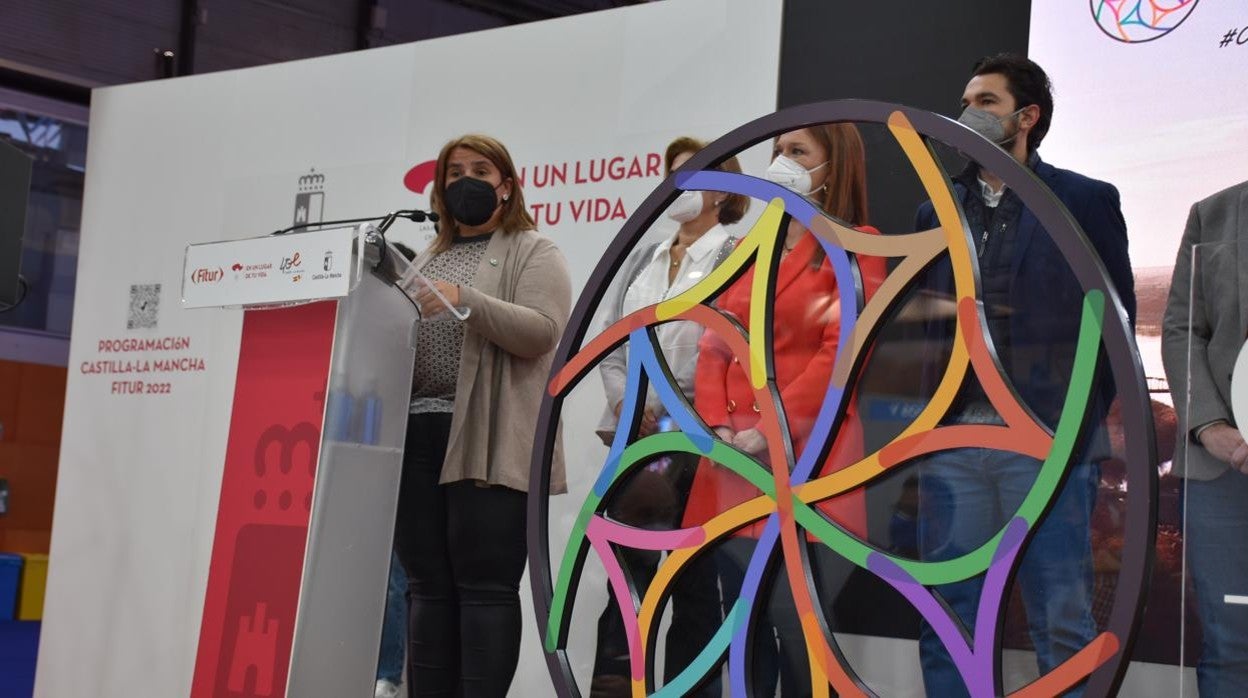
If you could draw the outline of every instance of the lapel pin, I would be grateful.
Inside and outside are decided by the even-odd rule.
[[[490,258],[489,263],[493,266],[498,266],[498,260],[495,258]]]

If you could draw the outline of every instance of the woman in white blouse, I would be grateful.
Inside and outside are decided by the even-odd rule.
[[[692,191],[683,193],[669,208],[666,215],[680,225],[674,235],[654,244],[639,246],[623,265],[617,290],[606,306],[604,327],[639,309],[681,294],[711,272],[732,250],[737,240],[723,227],[740,221],[749,207],[749,197],[737,194]],[[698,459],[684,454],[667,454],[618,485],[606,512],[611,518],[634,527],[669,530],[679,524]],[[681,673],[711,639],[722,621],[714,565],[710,555],[686,569],[672,589],[673,616],[666,643],[665,683]],[[591,696],[626,695],[629,684],[628,651],[619,608],[608,593],[609,602],[598,622],[598,642]],[[692,405],[697,350],[702,328],[693,322],[672,322],[656,327],[659,349],[679,387]],[[600,369],[607,400],[605,412],[597,432],[610,445],[617,427],[626,385],[628,348],[627,343],[601,362]],[[620,557],[639,593],[643,595],[658,566],[659,554],[621,548]],[[665,150],[665,175],[682,165],[706,144],[688,136],[675,139]],[[645,436],[665,428],[666,414],[653,388],[648,393],[638,436]],[[689,695],[721,696],[720,681],[713,679]],[[718,170],[741,173],[740,165],[735,157],[719,165]]]

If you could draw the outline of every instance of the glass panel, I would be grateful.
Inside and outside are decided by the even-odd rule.
[[[291,693],[305,695],[327,692],[348,695],[374,682],[392,561],[392,542],[405,439],[416,333],[414,311],[402,292],[371,272],[356,276],[351,294],[339,301],[322,447],[316,475],[316,499],[311,520],[298,623],[301,628],[292,652]],[[358,268],[359,255],[352,255],[352,268]],[[272,310],[253,309],[246,312],[264,313]],[[332,667],[323,660],[334,656]]]
[[[1247,448],[1239,425],[1244,420],[1247,371],[1243,362],[1244,328],[1240,292],[1238,254],[1235,241],[1199,243],[1185,236],[1176,265],[1165,347],[1167,366],[1176,400],[1178,445],[1173,470],[1182,477],[1181,548],[1187,574],[1183,577],[1186,612],[1183,617],[1184,665],[1199,666],[1199,672],[1186,671],[1183,676],[1183,696],[1210,695],[1240,690],[1248,683],[1248,670],[1244,669],[1243,639],[1248,633],[1248,558],[1243,554],[1242,537],[1248,530],[1244,504],[1248,499],[1248,477],[1241,471]]]

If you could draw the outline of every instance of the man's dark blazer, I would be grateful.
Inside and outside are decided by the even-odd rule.
[[[1019,219],[1012,255],[1008,296],[1009,362],[1003,368],[1025,404],[1052,428],[1060,415],[1069,383],[1080,325],[1083,290],[1053,240],[1030,211],[1024,208]],[[1069,210],[1098,254],[1124,306],[1132,329],[1135,325],[1136,305],[1133,276],[1128,253],[1128,238],[1117,189],[1110,184],[1049,165],[1036,158],[1034,172]],[[924,286],[937,293],[953,293],[952,272],[948,257],[941,257],[926,274]],[[1103,417],[1115,393],[1103,353],[1098,372],[1100,382],[1092,408],[1094,420]],[[939,226],[931,201],[920,206],[916,218],[916,230],[927,230]],[[953,321],[929,322],[928,337],[952,345]],[[961,181],[954,181],[955,198],[965,209],[968,196],[982,196],[978,189],[971,190]],[[1113,312],[1113,305],[1107,304],[1107,312]]]

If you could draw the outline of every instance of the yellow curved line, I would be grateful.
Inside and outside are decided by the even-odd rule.
[[[661,322],[673,319],[697,305],[705,302],[719,292],[724,283],[746,265],[750,259],[769,236],[773,238],[784,211],[782,199],[774,199],[767,207],[735,249],[721,264],[701,280],[682,293],[658,304],[656,310],[656,318]]]
[[[906,235],[890,236],[866,234],[820,217],[811,227],[815,234],[852,247],[852,252],[876,257],[897,256],[897,250],[903,248],[908,250],[904,258],[886,278],[865,305],[851,334],[850,341],[850,352],[846,360],[837,363],[831,380],[834,386],[844,387],[849,379],[849,373],[866,347],[866,341],[873,328],[883,321],[885,314],[914,278],[934,259],[946,249],[945,233],[939,228]],[[895,243],[892,249],[887,249],[890,243]]]
[[[888,122],[889,128],[910,161],[933,205],[941,229],[945,231],[946,243],[950,255],[958,298],[974,295],[975,285],[973,270],[974,264],[967,241],[966,227],[948,181],[934,159],[930,150],[902,112],[898,111],[890,115]]]
[[[650,628],[659,610],[659,599],[683,567],[696,553],[703,550],[720,538],[739,528],[740,524],[733,524],[732,519],[747,521],[763,518],[776,510],[775,502],[767,496],[761,496],[731,508],[713,518],[702,526],[706,533],[702,544],[695,548],[683,548],[672,551],[660,565],[645,594],[638,612],[638,619],[643,652],[648,656],[647,640],[650,634]]]
[[[940,228],[915,234],[920,243],[900,267],[913,276],[943,248],[949,251],[957,299],[975,296],[974,263],[961,214],[947,180],[923,140],[902,112],[894,112],[888,119],[889,128],[910,161],[933,204]],[[659,305],[656,313],[660,321],[671,319],[712,297],[728,279],[757,254],[754,284],[751,290],[750,345],[751,381],[757,389],[766,383],[764,332],[753,330],[766,327],[766,291],[771,259],[780,236],[776,234],[784,212],[783,201],[773,199],[738,248],[713,272],[686,292]],[[659,567],[642,600],[638,615],[643,652],[649,654],[646,644],[659,607],[660,598],[686,563],[712,543],[743,525],[762,518],[777,510],[776,502],[764,495],[730,508],[703,524],[706,535],[701,546],[672,551]],[[951,406],[971,364],[961,320],[957,323],[951,357],[940,383],[924,410],[893,442],[934,429]],[[858,487],[884,471],[879,460],[882,448],[845,469],[792,488],[793,495],[804,502],[826,499]],[[841,247],[864,254],[878,254],[882,243],[895,253],[897,241],[834,225],[813,225],[833,235]],[[904,274],[894,283],[895,271],[886,282],[892,293],[879,297],[880,303],[869,303],[861,319],[879,323],[890,295],[895,295],[908,279]],[[812,657],[812,671],[828,676],[820,657]],[[937,246],[920,235],[943,235],[943,245]],[[860,351],[866,332],[855,336],[854,351]],[[644,695],[644,684],[633,683],[634,694]]]
[[[771,274],[772,262],[778,246],[784,238],[785,231],[778,230],[785,210],[783,199],[773,198],[751,232],[765,225],[773,233],[769,239],[765,235],[758,240],[758,252],[751,291],[749,345],[751,386],[757,390],[765,386],[768,379],[766,361],[766,342],[768,335],[766,330],[771,324],[768,312],[767,291]]]

